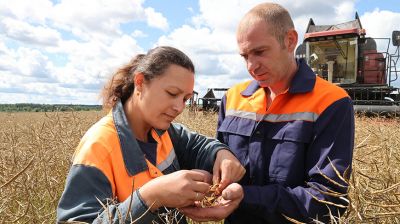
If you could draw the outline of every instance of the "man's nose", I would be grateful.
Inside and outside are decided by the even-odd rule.
[[[259,67],[259,64],[258,59],[257,61],[254,57],[250,56],[249,56],[247,60],[247,71],[248,69],[249,73],[254,74],[258,67]]]

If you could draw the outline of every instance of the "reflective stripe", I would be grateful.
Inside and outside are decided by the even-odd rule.
[[[234,116],[249,119],[259,121],[263,119],[264,115],[262,114],[258,114],[254,112],[242,111],[231,109],[230,109],[226,111],[225,116]]]
[[[315,113],[309,112],[297,112],[299,113],[285,114],[269,114],[265,116],[263,120],[265,121],[274,122],[280,122],[297,120],[301,120],[315,122],[318,118],[320,116]]]
[[[264,115],[260,114],[257,114],[253,112],[242,111],[231,109],[227,111],[226,112],[226,116],[233,116],[259,121],[261,120],[271,122],[280,122],[297,120],[301,120],[314,122],[318,119],[319,115],[315,113],[311,112],[300,112],[288,114],[268,114]]]
[[[174,149],[172,148],[167,158],[161,163],[157,165],[157,167],[161,172],[167,168],[172,164],[176,157],[176,155]]]

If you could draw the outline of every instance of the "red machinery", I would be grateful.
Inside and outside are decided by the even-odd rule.
[[[305,35],[303,43],[296,49],[296,58],[304,58],[317,75],[345,89],[353,100],[356,111],[382,112],[400,112],[400,97],[399,88],[392,86],[393,81],[396,81],[400,72],[397,66],[400,56],[399,45],[400,47],[400,31],[393,31],[392,42],[395,49],[395,53],[389,54],[390,38],[375,38],[365,37],[365,31],[362,27],[358,14],[356,13],[355,20],[335,25],[315,25],[314,21],[310,19]],[[386,42],[386,51],[377,51],[377,41]]]

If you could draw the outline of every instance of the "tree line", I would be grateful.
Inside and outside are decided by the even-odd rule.
[[[17,104],[0,104],[0,112],[44,112],[65,111],[85,111],[96,110],[98,111],[102,109],[102,105],[83,105],[61,104],[38,104],[24,103],[21,103]]]

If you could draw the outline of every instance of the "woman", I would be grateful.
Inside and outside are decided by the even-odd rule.
[[[103,107],[111,110],[109,114],[93,125],[83,137],[74,155],[73,164],[68,175],[65,188],[57,209],[57,221],[78,221],[102,223],[122,223],[137,220],[136,223],[150,223],[157,218],[157,209],[165,207],[181,208],[192,205],[203,197],[210,187],[211,176],[208,172],[214,171],[213,181],[221,180],[221,191],[230,184],[239,180],[244,174],[245,170],[225,145],[215,140],[189,131],[181,125],[170,123],[185,109],[185,103],[192,95],[194,83],[194,66],[190,59],[182,52],[172,47],[158,47],[151,50],[145,55],[138,55],[126,66],[117,71],[103,90]]]

